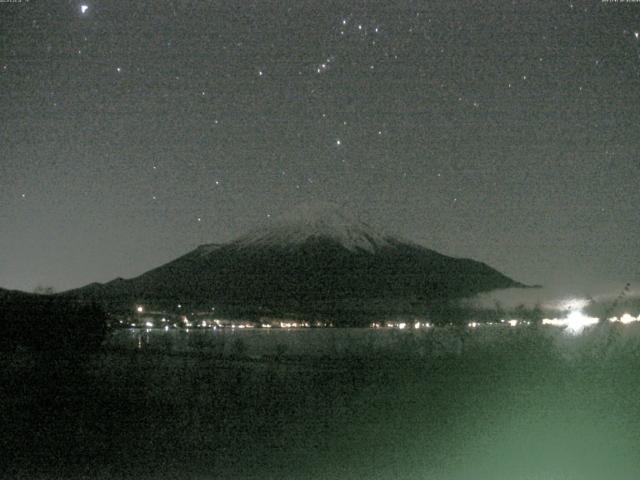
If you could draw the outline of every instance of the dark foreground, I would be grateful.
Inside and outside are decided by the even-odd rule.
[[[549,338],[535,332],[520,332],[502,346],[465,349],[462,355],[427,358],[276,359],[214,358],[206,355],[121,351],[76,355],[19,353],[0,356],[0,449],[2,478],[173,479],[508,479],[636,479],[640,468],[640,354],[630,346],[618,350],[597,345],[585,354],[566,356]]]

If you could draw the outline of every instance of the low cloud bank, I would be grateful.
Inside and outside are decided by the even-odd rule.
[[[613,289],[597,293],[586,291],[573,291],[569,289],[550,288],[508,289],[485,293],[464,300],[459,304],[472,311],[481,312],[485,315],[489,312],[493,311],[507,316],[521,314],[532,316],[543,316],[550,317],[577,311],[599,318],[609,318],[626,314],[637,316],[640,312],[640,290],[627,284],[620,287],[617,291]]]

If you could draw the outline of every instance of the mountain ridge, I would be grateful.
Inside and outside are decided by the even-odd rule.
[[[526,286],[509,278],[483,263],[468,259],[450,257],[408,241],[378,232],[371,227],[343,213],[334,204],[318,211],[305,207],[276,218],[271,224],[254,230],[228,243],[203,245],[174,260],[128,280],[122,279],[69,291],[64,294],[102,303],[110,310],[129,310],[138,302],[173,311],[179,304],[194,310],[214,308],[223,314],[236,315],[258,315],[270,312],[309,316],[320,315],[328,317],[355,315],[365,311],[370,315],[413,310],[495,289]]]

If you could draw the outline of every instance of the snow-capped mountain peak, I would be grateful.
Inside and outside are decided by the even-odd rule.
[[[363,250],[371,253],[382,247],[389,245],[390,238],[376,231],[368,225],[347,214],[337,205],[330,203],[304,203],[284,214],[275,218],[262,227],[252,231],[236,240],[235,244],[241,246],[283,246],[303,243],[312,238],[331,240],[352,251]]]

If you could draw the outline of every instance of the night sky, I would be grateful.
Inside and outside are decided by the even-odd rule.
[[[111,0],[2,2],[0,13],[0,287],[31,290],[39,284],[61,290],[93,282],[134,276],[186,253],[201,243],[226,242],[302,202],[333,201],[375,227],[448,254],[481,260],[519,281],[569,288],[617,288],[640,280],[640,3],[587,1],[370,1],[119,1]]]

